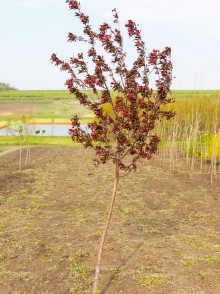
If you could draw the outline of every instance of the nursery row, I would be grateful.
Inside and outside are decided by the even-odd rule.
[[[164,164],[168,164],[171,170],[173,169],[178,165],[184,162],[191,172],[209,172],[211,176],[211,179],[216,176],[217,172],[220,172],[220,136],[220,91],[210,93],[210,95],[196,94],[185,96],[178,93],[175,98],[175,102],[170,107],[176,112],[176,116],[171,120],[158,123],[157,128],[157,133],[160,134],[161,139],[160,158],[163,159]]]

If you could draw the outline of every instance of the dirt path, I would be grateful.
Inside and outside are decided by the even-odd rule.
[[[16,151],[20,149],[20,147],[12,147],[6,146],[8,147],[1,147],[1,150],[4,150],[0,152],[0,157],[12,152]],[[27,147],[23,147],[21,148],[25,148]]]
[[[4,151],[0,152],[0,157],[13,152],[20,150],[20,147],[19,146],[2,146],[4,147],[0,147],[1,149],[2,150]],[[21,148],[23,149],[21,150],[26,149],[28,148],[27,146],[22,146]],[[28,147],[31,148],[35,148],[40,146],[30,146]]]

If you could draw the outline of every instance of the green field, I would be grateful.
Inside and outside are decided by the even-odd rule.
[[[72,142],[71,137],[69,136],[45,136],[43,137],[31,136],[27,138],[29,139],[23,139],[22,144],[23,146],[27,146],[28,144],[32,146],[35,145],[40,145],[47,146],[45,145],[58,146],[71,146],[77,143]],[[1,136],[0,139],[0,146],[18,146],[20,145],[20,141],[19,136]]]
[[[74,114],[78,114],[84,122],[85,121],[91,120],[91,112],[87,110],[82,106],[76,100],[68,91],[4,91],[0,93],[0,125],[1,127],[1,122],[5,122],[9,123],[20,119],[24,115],[28,119],[48,119],[52,120],[57,119],[70,119]],[[51,120],[50,123],[54,123]]]
[[[75,97],[67,91],[62,90],[52,91],[46,90],[48,91],[0,91],[0,123],[4,121],[8,122],[20,119],[23,114],[28,118],[48,119],[69,119],[72,115],[77,114],[85,121],[91,120],[92,113],[79,104]],[[220,97],[220,91],[209,90],[199,91],[195,90],[181,91],[174,90],[171,95],[175,100],[180,102],[187,100],[187,104],[194,104],[203,103],[203,106],[207,106],[209,109],[209,105],[205,105],[211,101],[211,104]],[[86,91],[91,97],[95,98],[94,93]],[[114,97],[116,93],[112,93]],[[174,110],[176,107],[174,103]]]
[[[66,100],[73,99],[73,95],[68,92],[70,91],[64,90],[18,90],[20,91],[14,90],[11,90],[7,91],[0,91],[0,102],[48,102],[60,100]],[[173,90],[171,94],[172,96],[176,96],[180,98],[185,97],[183,98],[202,97],[200,96],[207,97],[213,97],[213,98],[220,95],[220,90]],[[89,94],[91,97],[95,97],[95,96],[92,92],[88,91],[83,91],[86,93],[91,93]]]
[[[48,91],[49,90],[41,91],[37,90],[31,91],[26,90],[22,91],[12,91],[8,90],[10,91],[0,91],[0,102],[6,102],[15,103],[20,102],[18,103],[31,102],[35,102],[39,103],[55,101],[60,100],[67,100],[71,97],[69,92],[64,90]]]

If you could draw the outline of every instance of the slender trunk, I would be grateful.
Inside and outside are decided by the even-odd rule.
[[[95,272],[94,282],[93,289],[93,293],[96,293],[98,289],[98,283],[100,271],[100,266],[102,257],[103,249],[107,233],[107,232],[111,218],[114,204],[116,195],[117,187],[119,180],[119,171],[118,160],[117,158],[116,164],[115,177],[114,184],[113,188],[112,195],[109,205],[109,209],[106,221],[102,235],[98,254],[96,267]]]
[[[21,151],[22,147],[21,148],[22,144],[22,139],[20,135],[20,151],[19,164],[19,170],[21,170],[21,163],[22,153],[22,149]]]
[[[28,142],[28,144],[26,154],[25,165],[26,167],[28,161],[30,164],[30,146]]]
[[[26,166],[28,161],[29,153],[29,146],[27,146],[26,154],[25,165]]]

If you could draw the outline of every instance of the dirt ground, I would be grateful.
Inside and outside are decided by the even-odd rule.
[[[36,103],[0,103],[0,112],[1,116],[5,116],[22,115],[31,115],[33,111],[39,105]]]
[[[91,293],[91,288],[98,247],[113,183],[113,168],[110,163],[96,168],[92,167],[93,152],[80,147],[38,147],[31,149],[31,161],[25,166],[26,149],[22,149],[23,169],[18,171],[19,150],[0,156],[0,294],[68,294]],[[200,174],[190,175],[186,172],[168,171],[156,160],[142,162],[137,171],[120,181],[116,202],[102,262],[100,286],[102,293],[114,294],[216,294],[220,293],[220,195],[220,176],[214,180],[213,187],[209,186],[209,176]]]

